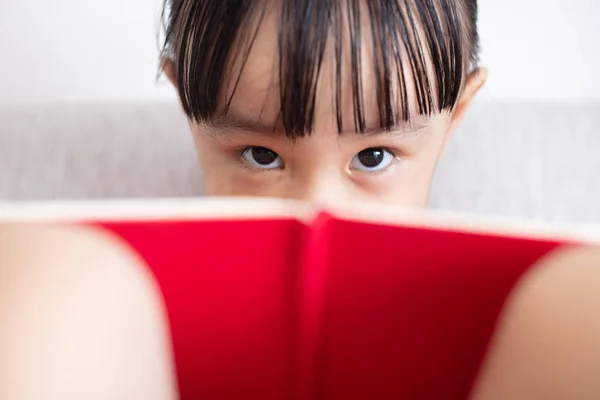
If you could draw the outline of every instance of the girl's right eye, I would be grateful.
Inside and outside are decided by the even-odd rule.
[[[283,161],[279,155],[273,151],[269,149],[264,147],[254,146],[249,146],[242,154],[242,159],[250,165],[251,167],[265,170],[280,169],[284,167]]]

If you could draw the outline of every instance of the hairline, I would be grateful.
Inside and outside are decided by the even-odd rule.
[[[241,56],[252,48],[255,43],[251,40],[247,47],[243,46],[246,41],[243,39],[248,37],[248,30],[253,25],[252,20],[255,19],[253,15],[245,15],[244,21],[237,27],[234,40],[230,42],[227,51],[227,59],[224,64],[225,70],[229,72],[223,75],[223,79],[220,83],[220,90],[234,83],[239,76],[231,76],[231,72],[235,70],[235,63],[239,62]],[[457,104],[464,89],[464,85],[469,71],[468,69],[472,62],[476,60],[471,60],[468,55],[469,54],[468,50],[469,46],[465,46],[468,48],[463,50],[460,55],[458,54],[453,55],[458,58],[459,63],[462,64],[462,72],[458,83],[459,87],[455,97],[453,97],[451,107],[441,108],[440,106],[438,111],[442,111],[446,110],[453,111]],[[182,65],[186,63],[193,63],[199,61],[192,58],[187,54],[188,57],[177,57],[174,52],[170,57],[180,70]],[[192,97],[195,93],[202,92],[202,88],[191,87],[189,80],[186,81],[183,77],[180,77],[180,86],[187,86],[189,89],[188,97]],[[419,54],[427,59],[428,65],[433,56],[431,53],[431,49],[419,49]],[[188,116],[200,122],[204,120],[204,122],[209,122],[207,116],[200,118],[189,110],[185,110]],[[464,20],[464,7],[458,5],[454,12],[461,15]],[[422,112],[418,112],[413,115],[406,116],[406,120],[416,117],[420,117],[425,114]],[[437,91],[442,94],[442,89],[430,85],[430,91]],[[375,57],[376,49],[370,49],[368,53]],[[442,73],[433,67],[432,67],[434,74]],[[430,79],[432,83],[436,80],[431,77],[420,78],[423,79]],[[463,28],[462,35],[462,39],[465,40],[466,35]],[[211,113],[214,117],[220,110],[215,110]],[[283,57],[281,48],[277,56]],[[251,9],[248,14],[254,14],[255,9]],[[231,100],[236,93],[234,89],[230,99]],[[212,99],[221,103],[223,99]],[[417,83],[420,82],[419,78],[413,78]],[[408,79],[404,73],[402,77],[404,80]],[[283,110],[284,105],[280,104],[280,109]],[[254,6],[260,3],[260,2],[253,2]],[[352,93],[354,97],[359,96],[355,93]],[[182,96],[182,99],[185,103],[185,96]],[[441,103],[441,99],[437,99],[438,103]],[[443,2],[447,0],[435,0]],[[239,75],[243,71],[240,68]],[[401,35],[400,31],[395,33]],[[396,128],[392,126],[389,130]],[[190,0],[184,0],[184,3],[188,1]],[[454,22],[460,24],[460,21]],[[422,21],[420,25],[424,25]],[[413,92],[417,90],[416,87]],[[459,3],[463,4],[460,0]]]

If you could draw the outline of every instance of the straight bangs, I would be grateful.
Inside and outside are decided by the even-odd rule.
[[[279,90],[279,124],[290,138],[302,137],[313,131],[318,84],[325,57],[332,57],[335,89],[333,99],[338,132],[343,132],[342,89],[351,91],[353,111],[354,130],[363,134],[367,129],[365,119],[364,72],[365,60],[371,63],[372,81],[378,111],[379,129],[391,130],[420,116],[430,116],[443,111],[451,111],[457,103],[469,66],[476,63],[476,10],[469,10],[474,4],[464,5],[464,0],[288,0],[275,2],[271,0],[166,0],[163,10],[165,37],[162,58],[172,60],[177,71],[178,89],[184,111],[191,120],[208,123],[228,112],[243,70],[267,11],[275,4],[279,15],[277,75]],[[350,84],[342,85],[342,68],[347,68]],[[229,94],[223,99],[223,87],[230,87]]]

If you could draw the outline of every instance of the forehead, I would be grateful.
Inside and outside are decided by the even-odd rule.
[[[190,72],[195,63],[208,63],[208,67],[197,68],[213,76],[211,69],[225,69],[219,85],[215,110],[201,109],[196,114],[208,119],[221,111],[235,113],[245,120],[255,120],[263,126],[279,126],[288,133],[297,134],[324,126],[342,130],[363,131],[383,126],[387,128],[416,116],[431,115],[456,101],[462,78],[462,53],[452,44],[447,17],[440,7],[431,7],[426,16],[416,3],[397,0],[374,2],[351,0],[335,2],[333,8],[325,6],[329,2],[315,1],[313,7],[301,10],[290,6],[306,2],[265,2],[263,7],[255,7],[245,14],[235,33],[235,39],[228,46],[225,64],[211,59],[180,59],[180,63],[188,63]],[[202,86],[215,85],[206,78],[188,75],[183,82],[192,92],[197,89],[198,95],[211,96]],[[199,54],[212,54],[201,47],[217,46],[221,43],[206,44],[207,39],[201,37],[191,41],[190,47],[200,47]],[[433,5],[447,0],[430,0]],[[187,96],[192,100],[194,93]]]

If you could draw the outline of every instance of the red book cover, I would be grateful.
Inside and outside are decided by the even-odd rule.
[[[589,234],[554,234],[550,229],[506,222],[481,221],[405,211],[350,209],[332,211],[312,209],[306,205],[266,200],[210,200],[196,201],[109,203],[84,203],[50,207],[22,206],[16,214],[27,220],[52,220],[60,223],[94,225],[118,237],[143,259],[159,286],[167,312],[181,399],[407,399],[467,399],[502,308],[513,286],[532,264],[560,244],[589,240]]]

